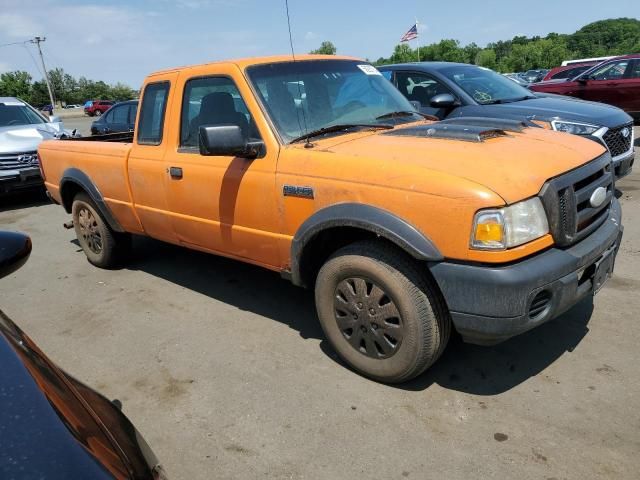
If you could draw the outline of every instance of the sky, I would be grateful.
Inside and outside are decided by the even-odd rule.
[[[20,0],[0,0],[0,72],[25,69],[36,79],[43,78],[37,66],[37,52],[34,45],[2,45],[30,39],[37,35],[47,37],[42,46],[47,69],[60,67],[77,78],[81,76],[110,83],[121,82],[138,89],[147,73],[170,67],[241,57],[290,53],[284,0]],[[526,2],[518,0],[381,1],[377,0],[288,0],[295,53],[306,53],[328,40],[335,44],[339,53],[373,60],[390,55],[401,36],[419,19],[420,43],[428,44],[447,38],[459,39],[462,44],[474,42],[481,46],[493,41],[509,39],[516,35],[545,35],[550,32],[572,33],[587,23],[601,19],[624,17],[640,18],[640,0],[617,0],[613,2],[586,0],[541,0]]]

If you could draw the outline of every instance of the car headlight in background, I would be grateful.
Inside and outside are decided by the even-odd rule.
[[[547,217],[539,197],[532,198],[500,209],[491,209],[481,210],[476,213],[474,220],[471,242],[471,247],[475,249],[498,250],[515,247],[531,241],[543,236],[549,232]]]
[[[595,125],[573,122],[563,121],[557,120],[553,120],[551,123],[553,130],[559,131],[577,135],[590,135],[598,131],[602,127]]]

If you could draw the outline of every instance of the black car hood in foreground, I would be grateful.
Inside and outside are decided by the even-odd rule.
[[[613,128],[631,122],[632,118],[620,109],[605,104],[581,100],[559,95],[550,94],[532,93],[536,98],[501,104],[491,105],[469,105],[456,109],[451,116],[480,116],[519,119],[527,118],[533,120],[550,121],[556,119],[578,122]]]
[[[60,371],[19,328],[0,311],[0,479],[48,479],[55,480],[83,478],[101,479],[114,478],[153,479],[153,469],[157,463],[153,454],[128,419],[107,399]]]

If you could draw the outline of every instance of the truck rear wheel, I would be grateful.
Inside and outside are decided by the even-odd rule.
[[[410,257],[392,247],[373,241],[364,241],[347,246],[334,253],[320,270],[316,279],[315,294],[316,306],[321,325],[327,337],[338,354],[347,364],[362,374],[375,380],[388,383],[404,382],[420,374],[438,359],[447,344],[451,327],[451,320],[443,298],[433,282]]]
[[[101,268],[112,268],[120,265],[124,259],[130,248],[131,240],[130,235],[114,232],[101,216],[92,200],[84,193],[78,193],[73,200],[72,209],[73,222],[78,241],[90,263]]]

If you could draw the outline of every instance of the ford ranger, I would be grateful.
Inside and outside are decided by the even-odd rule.
[[[403,382],[421,373],[441,356],[453,328],[472,344],[493,344],[523,332],[553,318],[600,289],[612,271],[622,232],[620,205],[615,197],[610,155],[601,144],[512,120],[469,118],[432,122],[422,116],[372,65],[354,58],[310,55],[293,58],[286,56],[221,62],[155,72],[145,80],[134,133],[43,142],[38,151],[49,196],[72,214],[76,235],[90,263],[107,269],[125,260],[134,233],[179,245],[236,259],[277,271],[297,285],[314,289],[318,318],[328,339],[342,359],[356,371],[382,382]]]

